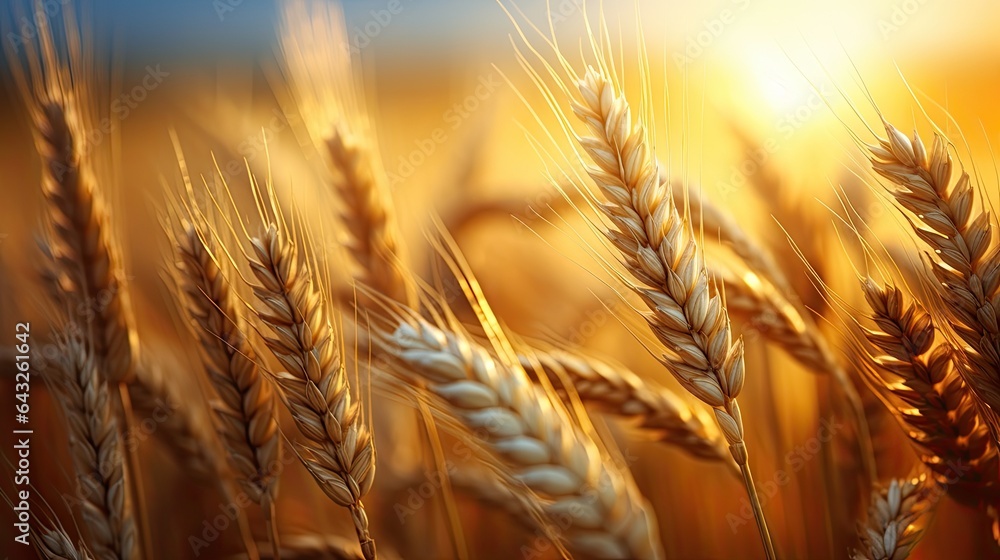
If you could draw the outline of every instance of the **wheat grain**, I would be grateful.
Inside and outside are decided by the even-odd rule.
[[[88,530],[95,555],[99,560],[113,559],[128,560],[138,557],[136,546],[136,532],[129,493],[125,483],[127,477],[117,422],[112,412],[107,387],[98,374],[98,362],[82,340],[68,339],[62,345],[58,366],[60,375],[56,383],[68,426],[71,453],[77,476],[81,513]]]
[[[902,291],[892,285],[880,286],[868,277],[862,284],[876,329],[864,328],[864,336],[870,344],[863,352],[864,360],[879,371],[872,379],[881,391],[893,395],[898,403],[893,413],[899,417],[923,462],[956,500],[974,507],[996,504],[999,495],[997,451],[986,425],[979,420],[973,399],[961,377],[952,368],[952,348],[946,341],[934,345],[935,329],[931,316],[916,302],[904,303]]]
[[[933,505],[933,483],[924,475],[909,480],[893,479],[886,487],[873,492],[867,520],[858,529],[862,549],[853,551],[852,560],[902,560],[907,558],[924,531],[915,524]]]
[[[602,558],[656,558],[662,555],[656,533],[654,517],[631,482],[605,462],[596,446],[585,436],[540,387],[533,385],[519,366],[500,363],[484,348],[453,332],[444,331],[420,319],[413,318],[413,323],[400,322],[392,332],[379,332],[379,341],[384,347],[391,372],[401,378],[426,382],[432,392],[447,402],[453,414],[473,433],[473,437],[484,440],[513,470],[514,478],[545,499],[546,512],[553,516],[565,516],[570,547]]]
[[[368,519],[362,500],[373,484],[375,471],[375,448],[368,430],[359,414],[359,406],[352,401],[346,370],[329,321],[327,302],[310,277],[310,270],[299,261],[296,246],[271,223],[260,236],[252,237],[253,254],[250,258],[250,266],[258,284],[251,287],[257,300],[253,310],[274,336],[264,337],[265,344],[286,370],[274,375],[284,400],[300,431],[309,442],[303,446],[308,454],[301,459],[328,498],[350,511],[365,558],[370,560],[376,557],[375,543],[369,532]]]

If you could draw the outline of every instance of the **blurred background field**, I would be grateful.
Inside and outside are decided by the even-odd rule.
[[[696,186],[763,238],[785,259],[804,300],[821,306],[777,222],[812,256],[820,259],[831,284],[856,303],[860,297],[830,214],[839,188],[850,194],[885,238],[908,239],[898,219],[863,182],[870,178],[849,131],[871,140],[851,105],[877,128],[869,94],[897,125],[915,124],[926,139],[930,133],[917,102],[956,139],[960,128],[988,195],[999,197],[992,145],[1000,141],[1000,35],[996,31],[1000,5],[986,0],[924,0],[813,2],[786,0],[730,0],[695,3],[672,1],[586,3],[587,18],[604,17],[616,38],[633,94],[641,26],[658,113],[658,155],[670,163],[674,178]],[[545,162],[526,138],[543,130],[524,102],[543,108],[542,100],[516,61],[510,37],[516,31],[499,3],[489,1],[399,0],[394,14],[388,0],[344,1],[344,11],[399,217],[415,269],[426,274],[432,264],[424,237],[434,212],[450,225],[500,319],[515,333],[583,342],[666,384],[674,384],[629,332],[630,316],[603,281],[581,268],[589,259],[572,232],[573,216],[564,224],[546,208],[567,210],[546,178]],[[110,1],[93,8],[101,41],[117,41],[113,59],[122,93],[140,86],[152,67],[163,72],[163,81],[136,98],[124,118],[115,115],[109,142],[120,142],[120,180],[109,214],[122,233],[134,304],[146,333],[176,348],[175,323],[163,283],[165,242],[156,218],[165,201],[164,188],[176,188],[176,161],[167,130],[175,128],[193,170],[209,176],[216,161],[236,188],[246,188],[245,164],[262,173],[270,166],[276,185],[291,185],[308,215],[321,220],[326,207],[310,203],[320,181],[266,79],[273,70],[277,5],[249,0],[184,0],[166,3]],[[828,503],[823,476],[849,459],[852,444],[835,439],[810,452],[822,423],[842,407],[827,381],[810,374],[777,349],[758,343],[748,345],[745,408],[765,421],[747,425],[759,485],[775,480],[775,493],[765,500],[773,534],[785,558],[845,557],[854,540],[854,525],[829,523],[829,508],[859,508],[846,488],[841,504]],[[743,507],[741,485],[720,466],[701,464],[675,451],[632,439],[616,424],[613,430],[643,492],[655,505],[669,558],[752,558],[761,553],[752,521],[732,529],[725,517]],[[43,203],[38,187],[40,172],[27,118],[5,66],[0,101],[0,257],[7,272],[0,315],[5,326],[26,319],[45,324],[41,296],[32,297],[34,241]],[[376,485],[392,489],[368,507],[375,535],[406,558],[436,558],[450,554],[441,504],[432,502],[401,522],[397,509],[425,479],[422,466],[380,464]],[[158,535],[157,547],[169,558],[192,558],[186,536],[201,532],[203,517],[171,515],[200,500],[204,511],[214,511],[218,497],[204,496],[165,455],[147,461],[163,475],[149,497],[174,532]],[[982,558],[998,556],[986,517],[944,499],[913,558]],[[342,513],[320,500],[299,464],[282,481],[282,514],[289,532],[346,526]],[[464,530],[475,557],[516,558],[527,534],[462,498]],[[896,424],[887,416],[875,434],[882,475],[906,475],[917,461]],[[553,28],[565,47],[585,40],[583,0],[551,0]],[[66,463],[38,459],[37,483],[59,511],[59,492],[69,488]],[[65,456],[57,417],[36,412],[36,433],[53,434],[44,443],[46,456]],[[195,356],[164,357],[182,380],[194,374]],[[527,20],[547,26],[545,2],[519,2]],[[235,533],[209,549],[214,558],[236,549]],[[5,35],[22,33],[18,15],[10,7]],[[46,411],[44,387],[38,382],[32,405]],[[11,391],[0,390],[0,410],[12,409]],[[382,446],[380,459],[408,451]],[[538,113],[550,129],[556,129],[549,110]],[[753,342],[753,324],[735,327]],[[713,483],[694,482],[695,473],[707,473]],[[801,470],[789,454],[804,453]]]

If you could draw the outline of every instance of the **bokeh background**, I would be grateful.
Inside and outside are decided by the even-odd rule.
[[[670,163],[674,178],[700,187],[706,197],[727,208],[783,258],[804,301],[825,310],[791,250],[781,225],[849,302],[859,297],[830,212],[841,189],[886,238],[906,243],[901,225],[866,184],[871,182],[850,132],[872,141],[854,110],[878,128],[871,100],[902,129],[911,123],[930,136],[921,107],[967,151],[982,170],[986,194],[999,196],[991,144],[999,142],[1000,4],[985,0],[922,0],[815,2],[756,0],[597,2],[550,0],[554,32],[566,46],[585,41],[585,18],[606,18],[634,94],[640,42],[644,44],[658,110],[658,154]],[[500,4],[493,1],[400,0],[398,13],[389,13],[389,0],[344,1],[344,13],[382,155],[415,270],[426,274],[433,264],[424,239],[434,212],[452,229],[499,317],[517,334],[560,337],[605,352],[646,375],[672,383],[629,332],[629,314],[599,276],[587,272],[589,258],[569,226],[552,219],[551,207],[571,214],[546,178],[546,161],[526,138],[556,124],[517,62],[511,42],[516,29]],[[82,14],[108,52],[119,94],[132,92],[128,113],[112,116],[120,175],[110,212],[122,236],[141,334],[163,341],[163,360],[181,381],[196,372],[194,357],[173,350],[179,339],[162,275],[169,262],[158,217],[178,172],[168,130],[175,129],[195,172],[210,175],[214,157],[234,187],[246,186],[245,165],[264,173],[269,159],[276,184],[311,186],[318,177],[272,90],[279,2],[239,0],[101,1]],[[789,475],[764,505],[783,558],[847,557],[859,503],[828,474],[850,467],[851,442],[834,439],[810,451],[822,423],[843,406],[824,381],[758,340],[749,345],[745,412],[758,485]],[[645,495],[654,503],[670,558],[753,558],[761,553],[752,522],[732,529],[725,516],[741,510],[742,487],[724,469],[631,437],[618,425],[612,427]],[[0,97],[0,257],[4,264],[2,325],[27,319],[45,325],[41,295],[33,286],[34,236],[41,219],[40,168],[24,109],[4,62]],[[439,558],[451,554],[438,493],[403,523],[395,511],[425,479],[420,455],[384,428],[381,435],[395,447],[380,447],[380,499],[368,508],[381,543],[408,558]],[[156,537],[164,558],[192,558],[187,536],[197,533],[220,499],[185,480],[184,471],[154,447],[148,466],[160,473],[149,495],[166,530]],[[987,518],[944,499],[939,505],[915,558],[996,558]],[[62,430],[40,382],[33,389],[34,421],[39,440],[32,478],[58,512],[69,480]],[[343,514],[328,506],[296,466],[282,484],[281,515],[288,531],[350,533]],[[515,558],[529,536],[503,516],[460,496],[465,533],[476,558]],[[915,460],[893,419],[873,420],[882,474],[907,475]],[[4,3],[4,42],[30,31],[13,1]],[[517,21],[545,24],[547,3],[522,1]],[[234,530],[201,557],[224,557],[238,549]],[[28,558],[4,536],[0,556]],[[0,393],[0,411],[13,410],[7,378]],[[826,309],[829,333],[837,341],[837,316]],[[141,86],[152,68],[163,78],[152,88]],[[788,456],[805,448],[801,469],[794,469]],[[0,437],[6,458],[10,443],[6,427]],[[753,324],[736,328],[753,342]],[[1,535],[8,535],[10,518],[4,510]]]

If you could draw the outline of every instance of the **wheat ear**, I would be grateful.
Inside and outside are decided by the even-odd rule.
[[[102,81],[93,64],[92,53],[85,51],[71,9],[61,14],[65,43],[57,43],[52,35],[55,21],[36,22],[37,40],[25,44],[28,68],[26,73],[18,60],[13,63],[15,78],[27,102],[36,147],[43,164],[41,186],[46,202],[48,237],[46,251],[51,267],[42,277],[50,288],[58,286],[56,301],[67,313],[68,326],[77,332],[85,332],[100,374],[114,385],[124,428],[130,427],[133,419],[125,384],[133,378],[136,343],[123,266],[104,205],[99,178],[98,156],[88,149],[88,134],[95,129],[99,94],[89,83]],[[144,496],[137,453],[127,448],[127,461],[135,476],[130,479],[130,491],[136,504],[144,555],[150,556]]]
[[[126,480],[127,476],[117,422],[112,412],[108,389],[98,372],[99,365],[91,351],[80,340],[70,339],[63,343],[58,364],[59,378],[56,384],[67,422],[71,453],[76,471],[82,516],[91,538],[91,545],[98,560],[112,559],[127,560],[138,558],[136,543],[136,530]]]
[[[52,233],[49,247],[59,284],[67,301],[83,302],[94,317],[87,326],[95,354],[101,361],[101,373],[113,382],[130,381],[134,344],[131,326],[132,321],[120,261],[110,240],[111,233],[103,203],[93,173],[85,163],[83,138],[86,127],[79,119],[71,97],[58,90],[47,90],[40,94],[36,105],[31,106],[38,152],[43,160],[42,189],[47,202],[48,220]]]
[[[368,518],[361,500],[373,485],[375,470],[375,449],[370,433],[360,417],[358,404],[352,402],[346,369],[331,327],[326,300],[311,278],[309,269],[299,262],[296,245],[271,224],[260,235],[251,239],[253,251],[249,264],[258,284],[251,286],[256,297],[254,309],[261,322],[267,326],[273,336],[264,337],[264,343],[287,371],[275,374],[274,378],[281,390],[281,394],[300,431],[309,443],[302,446],[306,452],[303,462],[326,495],[337,504],[350,511],[364,557],[369,560],[376,557],[375,541],[370,536]]]
[[[401,246],[394,217],[394,211],[388,190],[380,181],[382,170],[359,138],[350,134],[344,126],[340,124],[326,141],[330,158],[339,176],[333,183],[334,187],[345,205],[340,217],[350,235],[350,241],[347,245],[352,255],[362,272],[358,280],[401,303],[412,304],[415,298],[415,289],[401,266]]]
[[[639,419],[639,428],[652,434],[658,440],[675,447],[697,458],[731,464],[725,441],[714,426],[705,422],[703,415],[670,390],[640,377],[625,366],[568,349],[551,347],[533,351],[531,355],[518,356],[522,366],[527,372],[540,365],[558,390],[562,381],[569,385],[586,406],[609,414]],[[561,390],[559,395],[569,402],[570,398],[567,390]]]
[[[393,203],[363,100],[359,98],[355,74],[352,69],[350,50],[343,48],[350,40],[339,8],[325,2],[295,0],[287,3],[282,13],[280,40],[283,68],[290,93],[312,141],[324,159],[331,185],[341,204],[340,217],[346,233],[346,245],[358,269],[356,280],[399,302],[412,305],[415,299],[415,287],[401,266],[403,249],[394,215]]]
[[[244,334],[235,296],[209,245],[210,241],[195,225],[189,223],[184,225],[176,240],[179,285],[184,297],[186,311],[202,352],[204,368],[218,398],[212,404],[217,431],[227,453],[229,464],[242,488],[253,501],[261,505],[268,524],[274,528],[274,501],[277,495],[281,438],[276,417],[276,401],[272,386],[258,369],[254,352]],[[276,557],[280,546],[276,538],[272,544]]]
[[[974,209],[974,187],[967,172],[962,170],[953,181],[953,161],[946,138],[936,133],[929,152],[917,132],[911,139],[883,119],[888,139],[878,139],[878,146],[868,146],[873,169],[898,187],[891,192],[897,202],[917,218],[911,222],[914,232],[933,250],[932,269],[937,281],[937,291],[946,304],[944,308],[954,331],[967,346],[963,348],[961,364],[964,378],[976,395],[991,409],[994,420],[1000,411],[1000,326],[998,320],[996,297],[1000,283],[1000,259],[993,242],[993,222],[989,212]]]
[[[414,316],[411,322],[401,321],[392,332],[380,332],[378,338],[393,374],[405,379],[427,383],[430,391],[446,401],[452,415],[513,469],[512,476],[544,499],[547,514],[564,519],[571,548],[602,558],[657,558],[662,556],[652,513],[631,481],[602,458],[599,450],[542,388],[531,383],[523,369],[516,364],[506,365],[494,358],[488,350],[457,333],[442,330]]]
[[[921,459],[951,496],[962,503],[975,507],[996,505],[1000,486],[998,479],[998,456],[987,426],[979,420],[974,400],[963,380],[952,368],[952,347],[946,342],[934,344],[936,330],[930,315],[916,302],[904,303],[902,291],[892,285],[880,286],[869,277],[861,283],[876,329],[864,328],[864,337],[870,343],[861,357],[880,374],[871,378],[882,392],[893,395],[898,403],[893,411],[903,424]]]
[[[644,127],[633,123],[628,103],[603,73],[591,67],[577,83],[582,99],[573,103],[573,111],[586,125],[591,135],[580,137],[579,142],[594,164],[586,169],[606,200],[599,207],[611,223],[605,234],[623,256],[625,265],[635,281],[626,281],[651,310],[645,317],[656,337],[673,356],[661,356],[661,361],[687,390],[713,408],[734,459],[741,468],[767,557],[774,558],[774,550],[750,471],[742,419],[737,400],[745,379],[742,340],[732,341],[728,315],[718,294],[714,293],[689,223],[679,215],[669,189],[660,182],[659,166],[648,144]]]
[[[886,487],[873,491],[867,519],[864,524],[860,524],[858,530],[862,549],[852,551],[852,560],[902,560],[907,558],[924,531],[915,524],[933,506],[935,486],[925,475],[908,480],[894,478]]]

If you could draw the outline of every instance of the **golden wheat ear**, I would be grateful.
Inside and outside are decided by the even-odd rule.
[[[61,17],[38,25],[38,39],[25,42],[23,56],[8,49],[8,57],[31,120],[36,148],[42,160],[42,189],[46,202],[46,238],[52,267],[49,273],[56,279],[66,301],[74,301],[74,309],[86,308],[86,316],[73,315],[68,318],[89,334],[95,355],[102,363],[101,372],[114,382],[131,380],[136,343],[123,263],[115,229],[108,218],[107,199],[113,197],[116,187],[110,163],[110,139],[95,143],[91,133],[97,130],[100,118],[110,110],[109,81],[93,63],[94,47],[81,31],[70,8]],[[61,31],[63,41],[56,41],[53,33]]]
[[[873,491],[867,519],[864,523],[859,523],[858,532],[862,548],[853,550],[852,560],[902,560],[907,558],[923,534],[923,528],[920,523],[937,502],[939,489],[925,474],[909,479],[893,479],[884,487]]]
[[[867,374],[873,389],[886,396],[886,404],[901,423],[919,456],[935,478],[955,500],[966,505],[985,509],[998,503],[1000,489],[998,453],[986,424],[980,419],[973,396],[953,365],[954,348],[945,340],[935,340],[937,330],[930,314],[916,301],[906,301],[900,288],[890,285],[880,285],[868,277],[861,283],[870,312],[868,317],[875,327],[859,327],[866,344],[857,343],[861,371]],[[956,465],[961,465],[961,472],[956,472]]]
[[[986,418],[996,440],[1000,435],[997,429],[1000,404],[1000,330],[995,296],[1000,288],[1000,256],[994,239],[995,219],[988,211],[979,210],[974,200],[977,188],[965,169],[957,169],[945,137],[936,132],[929,150],[917,132],[910,138],[883,119],[886,138],[878,138],[877,144],[865,146],[873,170],[894,186],[889,190],[910,223],[915,233],[931,251],[929,255],[938,297],[944,305],[936,305],[956,336],[962,351],[957,355],[959,370],[977,398],[985,405]]]
[[[519,355],[519,361],[526,371],[535,375],[547,375],[568,406],[572,401],[571,390],[589,408],[615,416],[638,419],[638,428],[659,441],[677,448],[698,459],[724,463],[728,466],[735,467],[727,445],[710,419],[706,419],[701,411],[691,406],[671,390],[641,377],[621,364],[567,347],[557,347],[533,341],[531,353]]]
[[[544,511],[554,519],[577,506],[578,512],[569,514],[568,542],[571,549],[601,557],[660,558],[662,554],[653,522],[655,518],[630,481],[604,457],[591,439],[566,412],[555,397],[531,382],[518,363],[501,361],[462,332],[439,327],[414,315],[399,322],[393,329],[374,332],[379,354],[385,357],[385,372],[409,383],[426,383],[430,392],[444,401],[440,415],[452,418],[469,432],[471,437],[482,442],[506,468],[513,469],[513,476],[541,498]],[[587,494],[596,489],[597,499],[588,503]]]
[[[240,219],[238,229],[229,221],[216,226],[229,229],[230,236],[212,234],[222,252],[239,268],[238,258],[247,272],[239,276],[253,296],[245,301],[262,345],[257,354],[270,353],[284,371],[265,371],[276,385],[278,396],[290,413],[305,441],[296,446],[297,455],[322,491],[336,504],[348,510],[365,558],[371,560],[377,556],[363,499],[372,487],[375,478],[376,450],[361,404],[352,394],[342,349],[343,339],[334,327],[340,320],[329,294],[329,279],[310,250],[303,223],[288,223],[278,204],[276,192],[270,182],[261,186],[251,174],[251,189],[260,218],[257,233],[251,233]],[[222,183],[229,201],[233,200],[228,185]]]
[[[261,234],[249,239],[254,251],[249,263],[256,283],[252,288],[255,296],[254,309],[260,321],[272,335],[264,338],[264,343],[286,371],[273,375],[282,396],[300,431],[309,443],[303,445],[303,462],[326,495],[337,504],[349,510],[366,559],[376,558],[375,543],[369,532],[368,521],[362,501],[374,482],[375,466],[375,449],[370,433],[361,416],[358,404],[353,402],[340,347],[342,341],[335,339],[330,320],[331,304],[310,279],[310,271],[299,259],[296,245],[271,223]]]
[[[82,543],[75,545],[69,535],[62,528],[44,529],[39,532],[33,533],[34,537],[33,542],[36,550],[41,558],[48,560],[91,560],[95,558]]]

